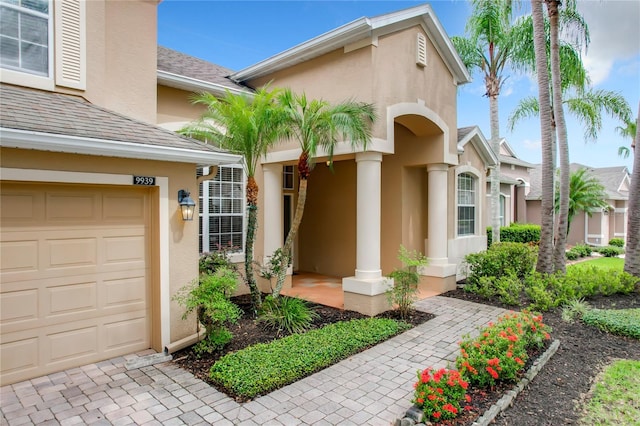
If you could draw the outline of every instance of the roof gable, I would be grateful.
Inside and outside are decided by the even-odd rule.
[[[488,142],[477,125],[458,129],[458,142],[457,146],[458,150],[458,154],[463,154],[466,144],[471,143],[487,166],[495,166],[497,163],[497,158],[491,149]]]
[[[369,39],[375,41],[378,37],[420,24],[459,85],[471,81],[469,73],[433,11],[430,5],[424,4],[418,6],[370,18],[366,17],[360,18],[291,48],[237,72],[231,74],[230,78],[237,82],[241,82],[260,77],[320,56],[340,48],[344,48],[354,43]]]

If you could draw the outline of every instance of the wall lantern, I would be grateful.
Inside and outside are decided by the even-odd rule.
[[[182,217],[184,221],[192,221],[196,204],[190,196],[190,192],[186,190],[178,190],[178,202],[182,213]]]

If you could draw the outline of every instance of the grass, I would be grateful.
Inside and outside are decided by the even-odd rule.
[[[593,259],[567,266],[567,269],[576,268],[581,268],[585,267],[596,266],[599,268],[611,270],[618,270],[622,271],[624,267],[624,259],[615,257],[601,257]]]
[[[619,360],[606,367],[603,373],[597,377],[591,398],[586,404],[585,413],[581,419],[580,424],[587,425],[640,425],[640,361],[628,360]]]

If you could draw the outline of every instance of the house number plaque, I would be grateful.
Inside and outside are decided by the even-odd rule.
[[[155,184],[155,177],[145,176],[133,176],[133,184],[135,185],[154,186]]]

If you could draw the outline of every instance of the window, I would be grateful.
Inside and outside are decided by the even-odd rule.
[[[505,195],[500,195],[499,198],[499,207],[500,221],[500,225],[501,227],[506,226],[505,219],[506,199]]]
[[[0,64],[3,68],[21,71],[45,77],[49,76],[49,37],[50,15],[48,0],[0,0]]]
[[[242,166],[219,166],[215,178],[203,182],[200,188],[199,200],[200,222],[200,252],[214,251],[224,248],[231,252],[240,252],[244,251],[245,191],[245,176]],[[205,167],[204,174],[209,173]],[[198,171],[201,176],[202,171]]]
[[[283,189],[288,190],[293,190],[294,188],[294,166],[292,165],[287,165],[283,167]]]
[[[476,200],[475,179],[471,174],[463,173],[458,175],[457,188],[458,220],[458,235],[475,235],[475,220]]]

